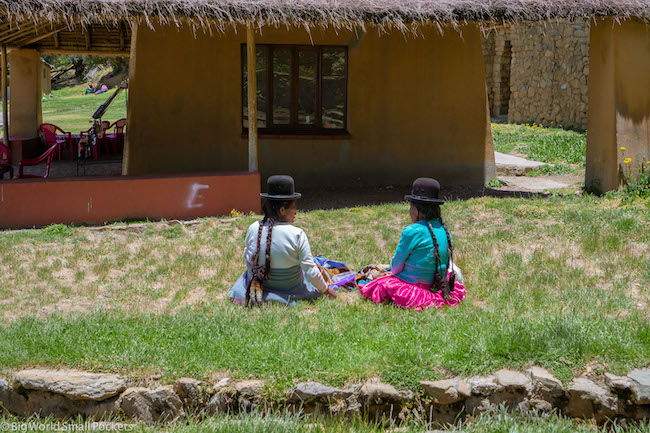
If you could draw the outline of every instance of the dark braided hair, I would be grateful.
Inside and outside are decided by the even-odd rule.
[[[289,208],[293,204],[293,200],[287,201],[278,201],[266,199],[263,203],[264,218],[260,221],[258,231],[256,249],[252,257],[252,277],[246,291],[245,300],[245,305],[250,308],[254,305],[259,305],[263,303],[263,282],[269,278],[271,263],[271,256],[272,234],[274,225],[279,219],[280,211],[282,207]],[[268,229],[266,243],[265,258],[263,266],[259,264],[259,256],[261,248],[261,239],[264,225],[268,220]]]
[[[439,246],[431,224],[429,220],[438,218],[445,232],[448,246],[448,257],[446,265],[447,272],[450,272],[450,263],[453,259],[453,246],[450,233],[446,227],[441,216],[441,212],[440,205],[431,203],[417,202],[411,202],[424,218],[428,229],[432,238],[434,248],[433,252],[434,256],[434,263],[435,267],[432,288],[434,292],[442,291],[444,297],[448,298],[455,283],[455,274],[451,268],[451,275],[448,280],[440,269],[442,262],[440,255]]]

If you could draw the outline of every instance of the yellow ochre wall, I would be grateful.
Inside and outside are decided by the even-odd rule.
[[[41,98],[41,60],[39,51],[28,49],[12,49],[7,56],[11,68],[9,77],[10,99],[9,122],[10,136],[25,137],[34,137],[38,136],[39,127],[42,121]]]
[[[404,35],[398,31],[381,35],[371,27],[368,33],[328,29],[313,29],[310,34],[302,28],[264,28],[256,33],[256,44],[345,45],[349,47],[348,70],[348,137],[260,136],[258,153],[262,180],[274,173],[290,174],[303,186],[322,184],[338,185],[352,182],[362,184],[408,184],[417,176],[433,176],[447,183],[482,183],[494,177],[494,158],[484,77],[480,32],[474,23],[455,30],[447,27],[442,35],[434,28],[423,29],[423,36]],[[245,27],[209,36],[199,30],[195,36],[188,28],[165,27],[153,30],[141,24],[132,38],[127,141],[123,173],[134,174],[247,169],[247,138],[242,135],[241,44],[246,42]]]
[[[618,188],[624,172],[631,170],[636,174],[642,161],[650,159],[650,25],[637,21],[623,21],[617,24],[610,18],[602,18],[591,24],[590,49],[589,105],[588,119],[586,187],[602,192]],[[631,162],[625,163],[625,158],[631,158]]]

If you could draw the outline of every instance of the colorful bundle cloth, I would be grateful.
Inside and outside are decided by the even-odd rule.
[[[342,262],[328,259],[322,256],[314,256],[314,261],[320,270],[321,274],[328,285],[335,289],[343,288],[356,289],[357,287],[355,278],[357,274],[354,270]]]
[[[371,264],[364,267],[357,273],[356,277],[356,281],[358,285],[362,285],[381,277],[387,275],[391,269],[390,265],[382,264]]]

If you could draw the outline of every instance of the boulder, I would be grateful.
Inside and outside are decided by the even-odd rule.
[[[612,392],[620,398],[626,399],[630,398],[632,393],[633,381],[629,378],[625,376],[619,376],[608,373],[604,374],[605,379],[605,383],[609,388]]]
[[[534,393],[539,396],[548,401],[551,401],[564,396],[564,389],[561,381],[556,378],[549,372],[545,368],[535,366],[528,369],[526,373],[533,383]]]
[[[449,405],[463,400],[470,396],[469,388],[465,380],[457,378],[456,378],[437,381],[421,381],[420,384],[424,388],[425,394],[433,398],[436,403],[442,405]]]
[[[634,369],[626,376],[632,380],[632,386],[631,388],[634,401],[638,404],[650,404],[650,369]]]
[[[265,382],[261,380],[245,380],[235,384],[235,389],[242,397],[247,398],[254,397],[258,397],[262,391],[265,384]]]
[[[207,400],[206,384],[204,382],[191,378],[180,378],[175,381],[173,387],[175,392],[187,406],[196,406],[205,404]]]
[[[232,379],[228,378],[223,378],[213,386],[213,391],[217,392],[225,388],[232,387],[233,383]]]
[[[511,370],[503,369],[495,372],[495,379],[497,384],[503,387],[506,391],[511,392],[525,392],[527,387],[531,382],[531,380],[523,374],[519,372]]]
[[[488,396],[495,393],[503,390],[502,386],[496,383],[494,376],[489,376],[485,377],[475,376],[467,379],[467,383],[469,390],[470,394],[476,396]]]
[[[117,402],[118,407],[123,411],[125,416],[139,419],[149,424],[164,420],[170,420],[185,415],[180,398],[174,391],[173,386],[168,385],[159,387],[153,390],[151,389],[139,387],[128,388],[119,398]]]
[[[414,394],[410,391],[403,392],[397,391],[392,385],[372,380],[365,383],[359,388],[358,392],[360,396],[367,401],[379,403],[380,402],[388,402],[401,403],[407,401],[412,400]]]
[[[207,412],[212,415],[219,413],[229,413],[232,411],[236,410],[238,402],[237,399],[237,392],[232,388],[224,388],[213,396],[209,402],[207,406]]]
[[[0,411],[5,410],[14,415],[27,417],[37,415],[45,417],[49,416],[58,417],[73,417],[80,416],[100,418],[112,414],[117,410],[115,404],[117,397],[108,398],[101,401],[89,400],[72,400],[62,395],[46,391],[26,391],[26,395],[22,395],[15,388],[10,386],[6,381],[0,379]]]
[[[289,399],[295,402],[310,402],[315,400],[328,401],[334,399],[340,399],[349,397],[355,390],[342,390],[334,387],[328,386],[315,382],[305,382],[297,384],[290,394]]]
[[[91,400],[100,401],[117,395],[126,389],[126,380],[114,374],[104,374],[90,373],[73,370],[60,370],[30,369],[17,372],[14,376],[14,387],[29,390],[45,391],[62,395],[72,400]]]
[[[575,378],[568,388],[569,399],[564,411],[570,416],[580,418],[590,418],[605,419],[614,416],[618,410],[617,400],[612,396],[606,388],[597,385],[589,379],[583,378]]]
[[[29,391],[27,395],[27,404],[25,412],[20,415],[28,416],[37,415],[43,417],[51,416],[57,418],[71,418],[79,416],[88,417],[92,417],[98,419],[113,415],[118,411],[116,403],[118,397],[113,397],[99,401],[91,400],[72,400],[62,395],[44,391]]]
[[[4,380],[0,378],[0,413],[5,410],[15,415],[28,415],[28,404],[26,398],[20,394]]]

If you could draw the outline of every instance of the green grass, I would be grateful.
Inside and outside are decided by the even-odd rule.
[[[575,168],[563,163],[558,164],[546,165],[539,167],[541,168],[534,169],[526,173],[527,176],[535,177],[539,176],[560,175],[573,173],[577,174],[584,173],[584,169],[580,168]]]
[[[183,374],[206,379],[216,372],[225,372],[237,378],[252,377],[268,379],[270,391],[287,389],[295,378],[340,385],[376,376],[399,387],[416,387],[419,380],[489,373],[506,366],[521,369],[534,364],[546,366],[565,381],[589,367],[597,371],[624,372],[632,368],[647,366],[650,359],[650,325],[648,305],[650,298],[650,207],[647,199],[624,204],[618,195],[527,199],[479,198],[445,203],[444,215],[455,240],[457,261],[464,273],[470,295],[459,307],[418,312],[363,301],[356,292],[344,293],[335,302],[325,299],[293,308],[271,307],[250,311],[231,304],[226,294],[244,267],[242,255],[246,227],[259,216],[249,215],[230,218],[207,218],[191,226],[149,222],[125,230],[59,226],[0,234],[0,318],[0,364],[5,370],[40,365],[77,367],[90,370],[115,371],[136,377],[151,371],[161,372],[167,381]],[[402,228],[408,224],[406,204],[388,205],[298,213],[296,224],[307,231],[314,253],[341,260],[357,269],[369,263],[388,263],[394,251]]]
[[[374,421],[359,419],[326,418],[318,417],[299,417],[271,412],[236,415],[218,415],[199,422],[193,419],[181,420],[168,425],[147,426],[143,424],[134,424],[129,421],[123,424],[126,428],[120,431],[132,431],[145,433],[159,431],[163,429],[171,433],[330,433],[377,433],[382,432],[423,433],[438,426],[427,425],[424,421],[412,419],[397,424],[388,420]],[[617,433],[624,431],[630,433],[650,433],[649,422],[642,422],[625,427],[615,424],[598,427],[584,421],[566,419],[553,415],[513,415],[502,411],[492,415],[484,414],[475,419],[449,429],[450,432],[485,433],[592,433],[600,432]],[[33,432],[46,431],[54,427],[71,431],[76,427],[80,427],[84,421],[80,419],[62,421],[49,418],[45,419],[32,418],[28,419],[21,419],[3,415],[0,419],[0,426],[23,428],[15,431]]]
[[[530,125],[502,124],[493,123],[492,132],[495,150],[504,153],[516,152],[526,155],[530,159],[551,164],[565,164],[576,165],[584,169],[586,158],[586,132],[578,132],[555,128],[544,127],[536,124]]]
[[[84,95],[86,85],[82,84],[54,91],[42,101],[43,123],[52,123],[67,131],[74,133],[90,128],[93,113],[108,99],[115,89],[111,89],[106,93],[98,95],[92,94]],[[126,118],[126,106],[127,92],[123,91],[117,97],[107,111],[103,119],[112,122],[122,118]]]

